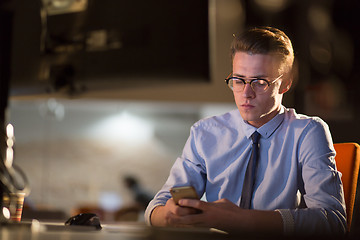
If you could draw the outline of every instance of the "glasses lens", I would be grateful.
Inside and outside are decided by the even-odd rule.
[[[254,80],[251,82],[251,86],[254,91],[259,93],[262,92],[266,91],[266,90],[268,87],[268,82],[264,80],[260,79],[256,79],[258,80]]]
[[[233,78],[231,78],[229,82],[230,88],[234,90],[235,91],[243,91],[245,84],[242,80],[237,79]]]

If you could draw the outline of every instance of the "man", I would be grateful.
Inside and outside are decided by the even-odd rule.
[[[168,180],[150,203],[145,214],[146,221],[155,226],[194,226],[215,228],[231,232],[255,231],[291,234],[323,234],[344,233],[346,228],[345,206],[342,185],[334,160],[335,153],[328,126],[319,118],[297,114],[294,109],[287,109],[282,104],[283,95],[291,87],[294,56],[291,41],[282,31],[269,27],[250,29],[234,39],[231,49],[233,70],[231,75],[225,80],[233,91],[236,104],[238,109],[221,115],[201,120],[192,126],[190,136],[185,146],[181,157],[177,159],[172,168]],[[208,202],[183,198],[176,206],[168,190],[173,187],[192,185],[201,197],[204,193]],[[259,134],[259,139],[252,145],[252,138]],[[254,169],[251,175],[247,168]]]

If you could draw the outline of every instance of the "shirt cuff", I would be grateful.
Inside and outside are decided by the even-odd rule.
[[[283,229],[284,235],[291,235],[293,234],[295,229],[295,225],[293,217],[290,210],[288,209],[276,209],[275,211],[279,212],[282,218],[283,222]]]

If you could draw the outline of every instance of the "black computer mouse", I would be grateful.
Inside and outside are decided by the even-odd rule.
[[[65,223],[65,225],[72,225],[89,226],[93,226],[97,229],[99,230],[102,229],[99,218],[96,214],[92,213],[80,213],[80,214],[70,217]]]

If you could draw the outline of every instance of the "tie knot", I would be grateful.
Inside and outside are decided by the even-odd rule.
[[[251,135],[251,136],[253,143],[254,144],[258,144],[259,139],[261,135],[256,131]]]

